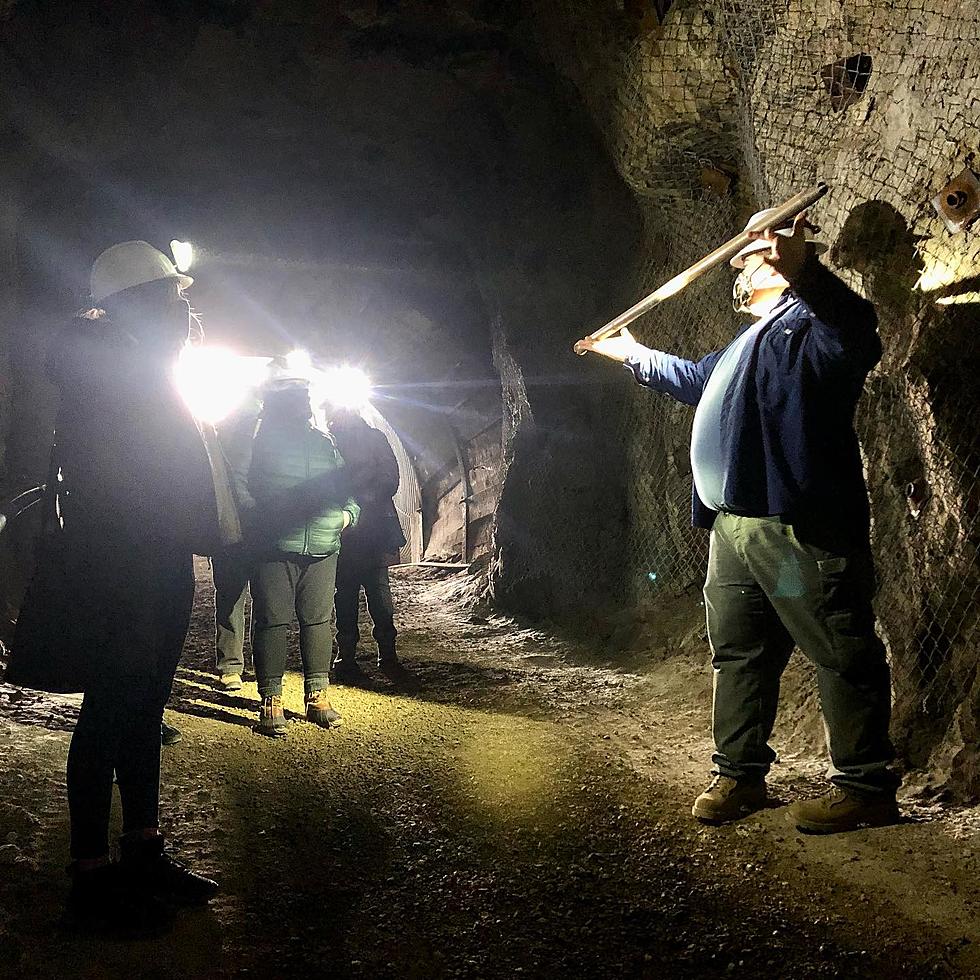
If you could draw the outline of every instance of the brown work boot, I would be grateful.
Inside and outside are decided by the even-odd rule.
[[[256,730],[260,733],[271,737],[284,738],[286,734],[286,721],[281,696],[275,695],[270,695],[263,698],[262,705],[260,709],[258,724]]]
[[[899,823],[900,816],[895,796],[889,792],[874,796],[856,796],[835,785],[816,798],[797,802],[790,807],[789,814],[792,821],[800,831],[817,834],[827,834],[853,830],[865,827],[879,827]]]
[[[309,722],[324,728],[339,727],[342,723],[342,717],[332,707],[329,701],[325,690],[320,689],[306,694],[306,717]]]
[[[217,689],[225,692],[233,692],[240,691],[243,686],[242,678],[240,673],[225,673],[218,676],[215,686]]]
[[[739,780],[723,775],[716,775],[705,790],[696,799],[692,808],[692,813],[695,818],[708,823],[718,824],[737,820],[764,808],[768,802],[765,780]]]

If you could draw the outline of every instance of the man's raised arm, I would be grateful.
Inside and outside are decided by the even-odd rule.
[[[667,394],[685,404],[696,405],[700,399],[706,379],[714,362],[720,352],[715,352],[698,361],[692,361],[640,345],[624,327],[620,333],[611,337],[600,339],[587,338],[581,342],[585,349],[622,363],[629,369],[638,383]]]

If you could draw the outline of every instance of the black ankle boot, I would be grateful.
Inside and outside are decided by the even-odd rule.
[[[333,682],[340,685],[353,686],[363,686],[369,683],[368,675],[362,669],[358,663],[354,652],[343,654],[335,660],[332,668],[331,675]]]
[[[389,671],[398,671],[404,669],[399,660],[396,651],[395,642],[387,641],[378,644],[378,657],[377,664],[378,668],[387,673]]]
[[[404,690],[410,690],[417,687],[417,678],[401,663],[396,654],[394,648],[379,649],[378,667],[382,674],[393,684],[397,687]]]
[[[68,867],[71,884],[67,902],[65,923],[70,929],[127,939],[148,938],[165,934],[172,927],[173,915],[166,905],[154,896],[133,889],[119,865],[111,863],[90,870],[80,871],[76,862]]]
[[[203,905],[218,893],[219,887],[215,881],[194,872],[166,852],[162,835],[146,839],[137,833],[123,836],[120,840],[120,866],[132,888],[178,905]]]
[[[161,723],[161,744],[164,746],[171,746],[181,741],[182,737],[182,732],[177,728],[168,724],[164,720]]]

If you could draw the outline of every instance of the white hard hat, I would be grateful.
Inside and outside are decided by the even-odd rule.
[[[183,289],[194,283],[192,278],[178,271],[173,262],[163,253],[145,241],[129,241],[114,245],[102,252],[93,264],[90,277],[91,300],[97,303],[114,294],[133,287],[158,280],[175,279]]]
[[[730,264],[733,268],[740,269],[744,268],[746,257],[751,254],[769,248],[769,244],[763,239],[752,241],[744,247],[730,260]],[[746,225],[746,231],[752,224],[777,210],[772,208],[762,210],[753,214]],[[815,253],[820,255],[827,250],[826,244],[817,240],[807,233],[805,240],[813,244]],[[776,234],[786,237],[792,237],[792,228],[783,228],[775,230]]]

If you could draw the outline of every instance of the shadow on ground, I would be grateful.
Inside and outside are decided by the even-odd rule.
[[[681,753],[704,722],[669,703],[629,700],[638,688],[606,685],[606,672],[561,664],[561,651],[546,643],[534,654],[528,642],[498,631],[501,650],[468,649],[435,622],[428,633],[407,615],[404,648],[423,688],[417,696],[341,687],[332,693],[345,727],[327,732],[302,721],[302,680],[289,673],[283,697],[293,719],[282,742],[248,732],[257,704],[253,682],[232,696],[211,688],[208,593],[202,588],[173,704],[185,739],[164,753],[162,823],[184,860],[221,880],[223,892],[208,911],[180,915],[174,934],[149,943],[121,944],[75,938],[58,928],[67,833],[63,773],[68,738],[64,726],[19,719],[9,698],[0,703],[0,857],[0,976],[62,975],[86,977],[213,978],[263,976],[399,977],[586,976],[609,978],[812,977],[964,977],[976,975],[975,922],[965,897],[976,896],[976,859],[963,856],[916,883],[915,905],[898,905],[886,879],[900,880],[935,837],[934,827],[918,825],[815,841],[796,836],[777,807],[734,826],[708,830],[690,821]],[[787,758],[800,769],[799,779],[776,781],[788,797],[820,785],[818,766]],[[629,746],[653,744],[660,755],[659,771],[640,776]],[[927,907],[955,887],[960,898],[934,911]],[[415,609],[428,622],[424,594]],[[519,667],[521,657],[548,658]]]

